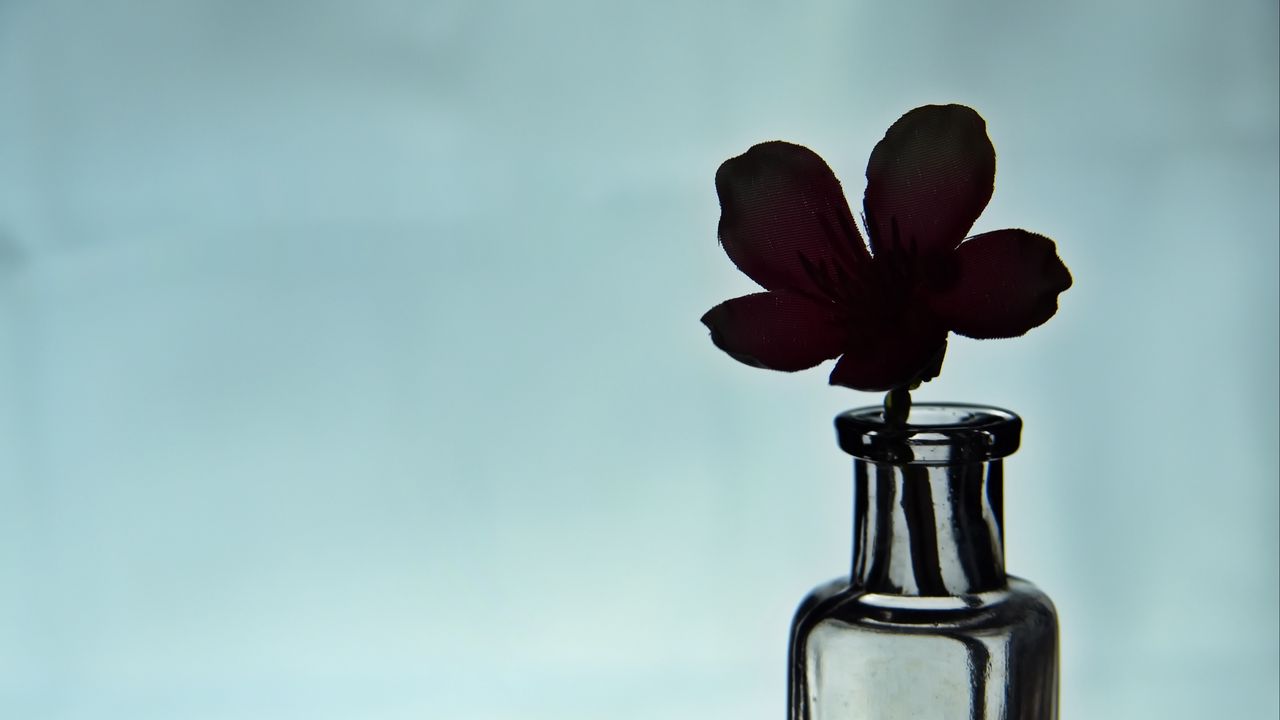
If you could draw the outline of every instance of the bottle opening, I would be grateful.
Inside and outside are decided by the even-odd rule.
[[[985,406],[949,403],[923,403],[912,406],[905,425],[891,425],[885,422],[883,408],[879,406],[860,408],[842,413],[835,418],[838,442],[841,448],[857,459],[883,463],[946,464],[961,462],[979,462],[1008,456],[1018,449],[1022,422],[1016,414],[1003,409]]]

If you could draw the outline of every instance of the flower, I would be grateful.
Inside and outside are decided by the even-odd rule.
[[[736,266],[766,290],[719,303],[702,317],[716,346],[745,364],[782,371],[799,371],[839,356],[829,383],[866,391],[882,391],[913,385],[938,375],[949,332],[980,339],[1020,336],[1055,315],[1058,295],[1073,283],[1050,238],[1021,229],[1006,229],[965,237],[994,192],[995,154],[981,115],[962,105],[916,107],[893,124],[873,151],[867,164],[863,222],[870,243],[864,244],[838,180],[820,156],[802,146],[779,141],[761,143],[722,164],[715,177],[721,207],[718,240]]]

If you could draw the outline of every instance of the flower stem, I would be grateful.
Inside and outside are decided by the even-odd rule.
[[[886,423],[890,425],[901,426],[906,424],[911,408],[911,400],[908,386],[904,385],[892,389],[886,395],[884,401],[884,415]]]

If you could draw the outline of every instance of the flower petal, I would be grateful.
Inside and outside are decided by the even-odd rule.
[[[717,172],[715,181],[722,211],[717,235],[728,256],[744,273],[768,290],[788,290],[826,298],[832,295],[813,274],[832,275],[836,263],[850,264],[868,258],[868,252],[854,223],[847,201],[838,180],[823,160],[808,148],[780,141],[757,144],[742,155],[725,161]]]
[[[752,366],[783,371],[795,371],[809,368],[839,355],[843,349],[847,335],[834,304],[812,300],[800,294],[782,291],[753,294],[729,300],[711,309],[700,320],[711,330],[711,337],[715,345],[739,361]]]
[[[1023,230],[1007,229],[978,235],[967,240],[957,248],[954,281],[944,291],[931,293],[930,304],[936,314],[959,334],[974,338],[987,339],[1019,336],[1048,320],[1056,312],[1058,295],[1072,285],[1071,275],[1057,254],[1055,243],[1049,238]]]
[[[922,253],[951,250],[961,242],[992,196],[995,170],[995,150],[985,131],[985,121],[977,112],[963,105],[930,106],[913,109],[894,123],[874,149],[868,163],[864,210],[873,254],[895,247],[908,249],[914,246]]]
[[[863,391],[885,391],[908,384],[918,376],[941,362],[940,354],[945,352],[947,331],[925,312],[916,311],[904,315],[901,321],[882,325],[872,330],[855,328],[847,350],[837,363],[829,378],[830,384],[844,386]]]

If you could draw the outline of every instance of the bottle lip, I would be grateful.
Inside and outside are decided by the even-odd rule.
[[[858,459],[881,463],[941,465],[963,462],[978,462],[1006,457],[1019,448],[1022,419],[1008,410],[989,406],[961,403],[921,403],[912,406],[905,426],[891,426],[885,422],[883,408],[879,406],[865,407],[847,411],[836,416],[835,421],[838,443],[843,450]]]

